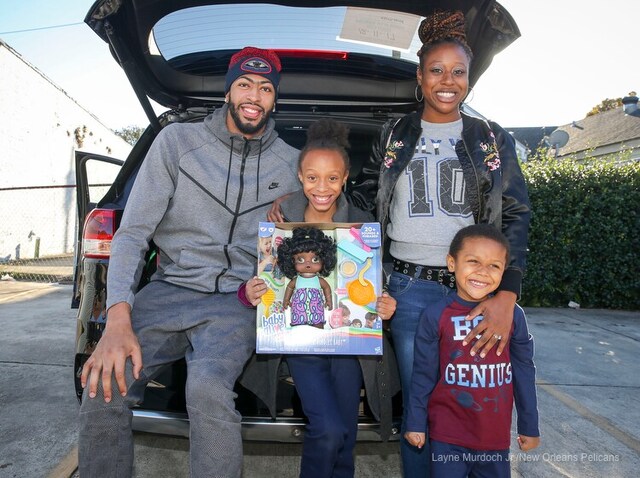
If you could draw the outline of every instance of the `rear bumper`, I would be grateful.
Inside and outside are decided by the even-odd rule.
[[[243,417],[242,422],[242,436],[245,441],[261,441],[301,443],[304,433],[305,425],[303,420],[294,418],[286,419],[281,418],[271,419]],[[157,434],[189,437],[189,421],[186,414],[133,409],[133,430]],[[358,441],[381,441],[379,433],[379,425],[374,421],[361,420],[358,425]],[[400,424],[396,423],[393,428],[390,440],[395,441],[400,439]]]

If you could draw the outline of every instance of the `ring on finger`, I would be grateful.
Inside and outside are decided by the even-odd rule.
[[[502,336],[497,334],[494,334],[493,336],[496,340],[500,341],[502,338]]]

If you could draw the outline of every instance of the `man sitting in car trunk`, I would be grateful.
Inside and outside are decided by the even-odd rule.
[[[256,262],[256,227],[275,198],[299,188],[297,173],[297,151],[279,139],[270,116],[275,106],[281,66],[276,52],[247,47],[231,57],[225,83],[225,105],[198,124],[172,124],[160,132],[142,165],[124,211],[122,221],[113,241],[108,276],[107,324],[100,341],[83,368],[81,379],[85,391],[80,411],[79,468],[81,477],[131,476],[133,463],[132,416],[130,408],[141,400],[146,384],[165,366],[185,356],[188,369],[186,396],[190,425],[190,472],[192,477],[240,477],[242,465],[241,417],[235,408],[233,387],[255,345],[255,310],[238,306],[236,292],[239,286],[253,276]],[[137,287],[150,239],[159,247],[159,265],[150,283],[138,292]]]

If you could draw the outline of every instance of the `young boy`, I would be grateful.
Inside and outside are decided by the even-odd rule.
[[[509,345],[499,357],[493,348],[484,358],[469,353],[472,345],[462,346],[464,337],[482,319],[482,315],[469,324],[464,317],[480,302],[486,299],[498,288],[509,257],[509,242],[493,225],[478,224],[462,228],[453,239],[447,257],[447,268],[454,274],[458,291],[426,309],[421,318],[415,339],[414,362],[405,439],[418,448],[424,447],[428,433],[431,449],[431,477],[456,477],[477,476],[510,477],[509,449],[512,410],[514,399],[517,412],[518,445],[525,452],[540,445],[533,355],[533,339],[529,333],[523,310],[516,305],[511,337],[495,337],[499,340],[509,340]]]

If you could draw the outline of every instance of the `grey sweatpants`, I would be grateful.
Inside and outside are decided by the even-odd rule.
[[[142,349],[143,369],[139,380],[133,381],[130,362],[127,368],[127,397],[120,396],[114,380],[111,403],[103,402],[101,385],[96,398],[89,400],[86,387],[80,411],[79,468],[81,478],[131,477],[133,464],[132,413],[130,408],[141,400],[147,382],[155,377],[164,366],[185,356],[187,367],[186,400],[190,423],[190,473],[193,478],[206,477],[234,478],[241,476],[242,462],[241,417],[235,408],[234,384],[255,346],[255,311],[240,304],[235,294],[206,294],[178,287],[162,282],[152,282],[137,294],[132,313],[132,323]]]

